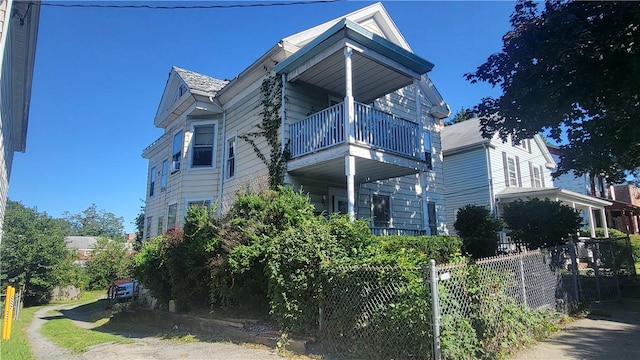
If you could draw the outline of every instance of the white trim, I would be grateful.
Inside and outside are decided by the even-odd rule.
[[[214,201],[213,197],[191,197],[189,198],[185,198],[183,202],[183,205],[184,217],[186,217],[189,203],[202,202],[209,202],[209,210],[213,209]]]
[[[184,144],[185,132],[183,128],[178,128],[172,132],[171,139],[170,155],[169,172],[170,175],[180,172],[183,168],[183,165],[185,157]],[[175,143],[175,139],[176,135],[182,131],[182,138],[180,162],[180,169],[175,169],[174,153]]]
[[[191,171],[209,170],[217,168],[217,151],[218,125],[218,120],[191,120],[189,128],[189,135],[190,133],[189,142],[186,152],[186,156],[188,160],[188,170]],[[192,157],[193,155],[193,151],[195,132],[195,128],[198,127],[206,126],[209,125],[213,125],[214,132],[213,136],[212,153],[212,162],[211,166],[194,166]]]
[[[509,154],[507,154],[506,157],[506,166],[505,170],[507,174],[508,183],[505,185],[508,187],[519,187],[518,184],[518,162],[516,161],[516,157]],[[515,184],[512,184],[511,171],[510,173],[509,164],[509,160],[513,161],[514,172],[514,176],[513,180],[515,180]]]

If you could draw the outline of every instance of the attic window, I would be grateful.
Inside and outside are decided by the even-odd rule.
[[[181,97],[188,92],[188,88],[183,84],[184,85],[180,85],[178,92],[179,97]]]

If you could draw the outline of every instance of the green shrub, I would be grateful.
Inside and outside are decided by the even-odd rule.
[[[610,238],[625,237],[628,235],[619,230],[610,228],[608,230],[609,236]],[[590,237],[592,232],[588,229],[581,229],[579,233],[581,237]],[[597,228],[595,229],[596,233],[596,238],[603,238],[605,237],[604,232],[604,228]]]
[[[630,235],[631,244],[633,253],[634,261],[636,262],[640,262],[640,235]]]
[[[377,237],[370,247],[368,256],[362,262],[373,265],[387,265],[409,267],[414,267],[418,266],[427,267],[431,259],[435,260],[437,264],[447,263],[451,262],[460,257],[461,242],[460,238],[451,236],[411,236],[396,235]]]
[[[462,247],[464,252],[468,254],[473,258],[482,258],[496,255],[499,240],[498,233],[503,227],[502,221],[493,217],[488,209],[482,206],[468,205],[458,210],[456,219],[454,226],[458,235],[462,238]]]

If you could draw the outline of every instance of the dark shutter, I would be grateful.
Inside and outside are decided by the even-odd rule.
[[[516,166],[516,170],[518,187],[522,187],[521,177],[520,168],[519,158],[517,155],[515,158]]]

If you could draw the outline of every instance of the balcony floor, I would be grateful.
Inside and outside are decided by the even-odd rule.
[[[310,154],[288,161],[288,171],[291,175],[334,183],[346,182],[345,167],[345,157],[349,154],[355,157],[356,163],[356,173],[355,180],[357,184],[364,182],[393,178],[413,174],[422,171],[429,171],[425,162],[409,159],[405,157],[369,149],[356,145],[343,144],[318,153]]]

